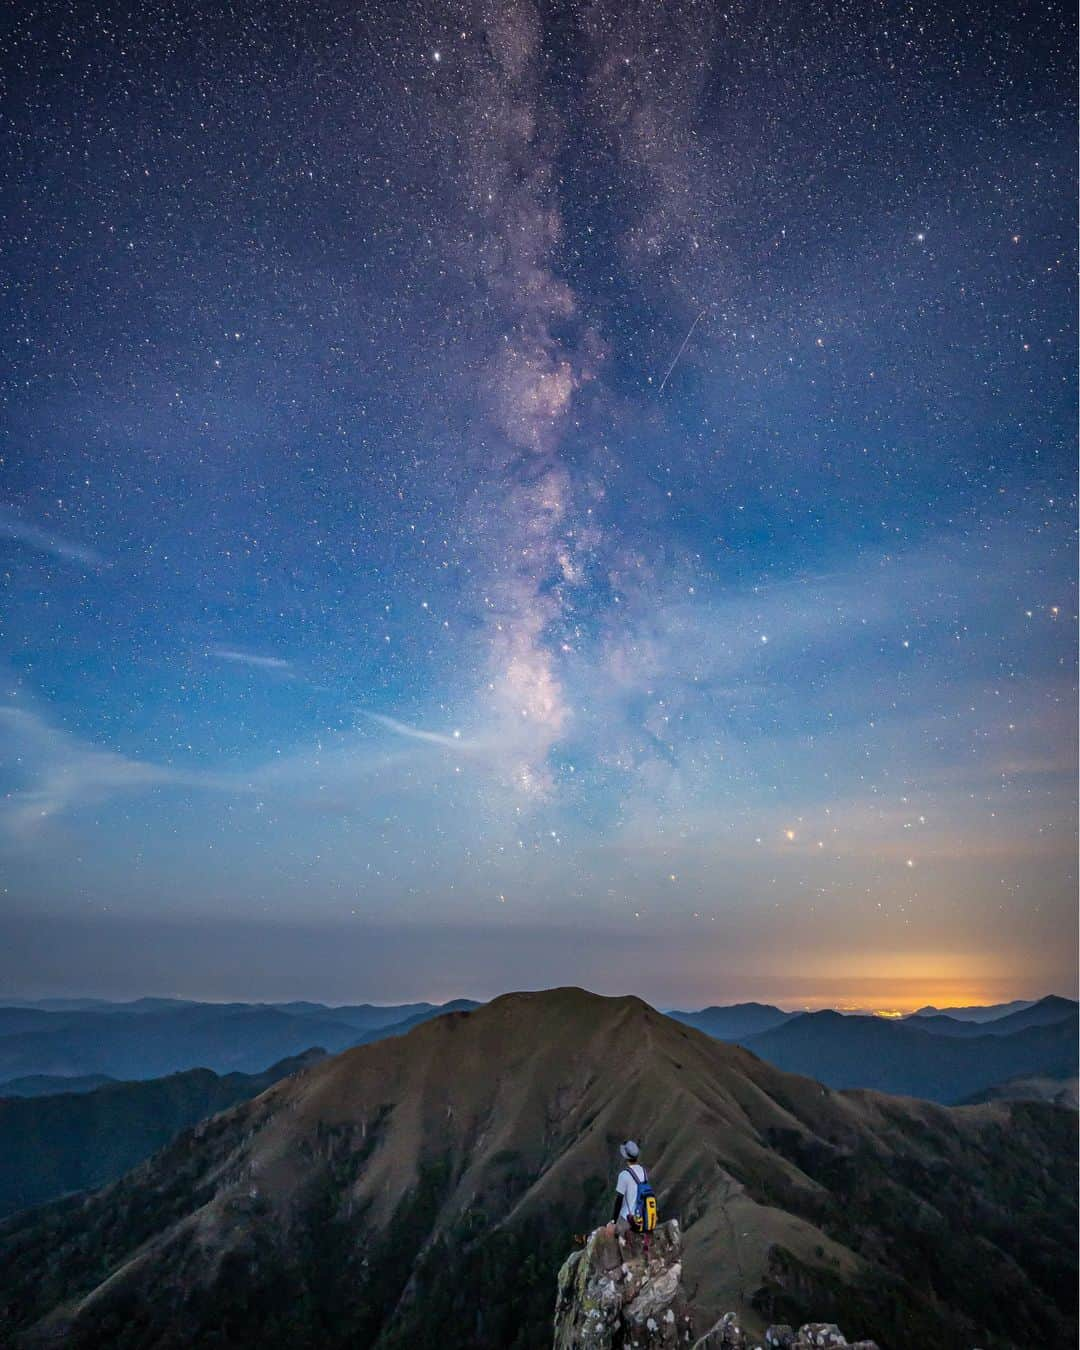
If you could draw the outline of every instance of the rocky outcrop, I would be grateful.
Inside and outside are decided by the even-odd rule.
[[[797,1330],[785,1325],[770,1326],[762,1337],[743,1332],[735,1313],[727,1313],[705,1334],[692,1342],[692,1350],[824,1350],[831,1347],[843,1347],[847,1350],[879,1350],[875,1342],[867,1340],[849,1343],[835,1324],[823,1323],[805,1324]]]
[[[853,1350],[879,1350],[873,1341],[848,1342],[835,1324],[811,1323],[796,1329],[782,1325],[769,1327],[762,1338],[743,1331],[734,1313],[727,1313],[705,1333],[695,1336],[692,1316],[682,1292],[682,1240],[678,1222],[673,1220],[658,1227],[648,1242],[636,1234],[618,1238],[599,1228],[567,1260],[559,1272],[553,1350],[660,1350],[665,1347],[684,1347],[688,1350],[828,1350],[834,1346]]]
[[[658,1226],[647,1244],[641,1236],[614,1237],[601,1227],[588,1238],[583,1249],[572,1253],[559,1272],[555,1324],[554,1350],[646,1350],[687,1345],[692,1342],[691,1323],[681,1289],[682,1243],[679,1224],[674,1220]]]

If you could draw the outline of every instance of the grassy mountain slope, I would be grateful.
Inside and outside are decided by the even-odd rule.
[[[995,1085],[973,1096],[969,1104],[1005,1100],[1050,1102],[1060,1106],[1076,1110],[1080,1105],[1080,1081],[1075,1072],[1067,1077],[1032,1076],[1015,1078]]]
[[[71,1192],[93,1189],[119,1177],[173,1139],[183,1129],[238,1102],[253,1097],[277,1081],[322,1057],[322,1050],[309,1050],[306,1055],[282,1061],[258,1075],[231,1074],[221,1077],[205,1069],[195,1069],[156,1080],[108,1084],[93,1091],[20,1099],[0,1099],[0,1217]]]
[[[436,1018],[407,1035],[341,1054],[200,1125],[108,1190],[10,1221],[0,1231],[0,1306],[7,1309],[6,1335],[17,1345],[59,1335],[66,1346],[163,1347],[186,1345],[434,1350],[522,1350],[549,1345],[554,1278],[573,1236],[607,1218],[618,1141],[631,1133],[642,1142],[665,1215],[682,1218],[688,1280],[702,1317],[736,1306],[756,1320],[808,1321],[810,1313],[871,1329],[886,1350],[922,1344],[945,1350],[1065,1342],[1074,1334],[1075,1115],[1039,1104],[999,1104],[955,1110],[861,1093],[837,1094],[670,1020],[635,999],[602,999],[575,989],[505,996],[475,1012]]]

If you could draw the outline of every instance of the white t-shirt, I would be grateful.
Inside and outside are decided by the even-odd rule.
[[[645,1179],[645,1169],[639,1164],[628,1164],[618,1175],[616,1190],[623,1198],[620,1213],[620,1219],[628,1219],[633,1213],[636,1208],[638,1184]]]

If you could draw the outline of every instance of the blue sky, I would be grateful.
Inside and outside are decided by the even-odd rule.
[[[386,998],[497,991],[530,975],[683,1002],[763,994],[781,1001],[1001,996],[1075,990],[1075,163],[1067,19],[994,7],[837,9],[828,25],[790,6],[773,17],[705,5],[508,7],[268,8],[248,27],[196,6],[125,18],[90,8],[21,16],[12,39],[19,106],[6,185],[14,275],[5,318],[1,834],[12,991]],[[379,971],[357,974],[354,956],[378,942]]]

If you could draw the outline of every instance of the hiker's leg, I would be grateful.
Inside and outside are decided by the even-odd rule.
[[[634,1254],[636,1247],[635,1239],[637,1235],[627,1218],[621,1218],[616,1225],[616,1234],[621,1243],[628,1254]]]

